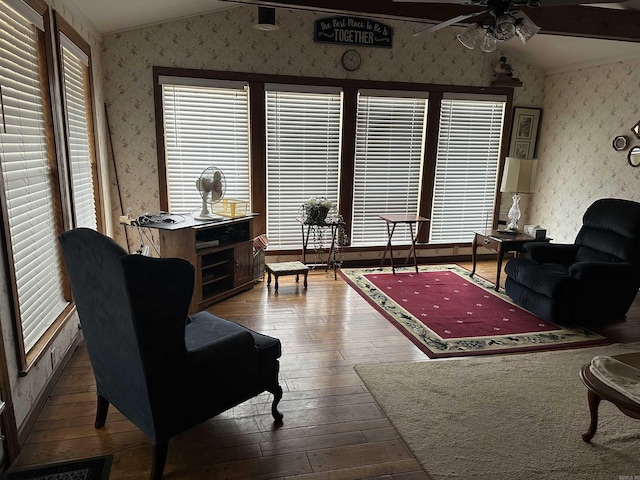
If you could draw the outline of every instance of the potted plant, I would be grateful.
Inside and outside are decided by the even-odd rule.
[[[331,201],[328,200],[324,197],[312,197],[303,203],[301,209],[302,216],[305,224],[314,225],[326,225],[326,218],[329,212],[334,206]]]

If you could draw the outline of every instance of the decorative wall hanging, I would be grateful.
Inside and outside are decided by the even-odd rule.
[[[631,129],[631,130],[638,139],[640,139],[640,121],[634,125]]]
[[[538,131],[541,113],[541,109],[537,108],[532,108],[514,107],[514,113],[509,152],[509,156],[519,158],[535,158],[535,154]]]
[[[322,18],[315,22],[314,42],[328,43],[392,48],[393,28],[387,25],[374,20],[365,18],[348,16]]]
[[[635,146],[630,149],[630,150],[628,154],[628,162],[630,166],[635,167],[640,167],[640,146]]]
[[[613,148],[617,151],[621,151],[625,150],[628,146],[628,137],[627,137],[623,135],[620,135],[615,137],[612,144]]]

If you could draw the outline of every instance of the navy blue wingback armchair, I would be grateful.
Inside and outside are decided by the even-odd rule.
[[[505,291],[517,304],[545,319],[558,324],[600,324],[623,319],[640,289],[640,203],[627,200],[610,198],[595,201],[586,211],[583,217],[583,224],[573,244],[549,244],[538,242],[523,245],[527,256],[513,259],[507,263],[505,270],[506,274]]]
[[[282,416],[276,408],[283,394],[278,379],[281,345],[278,339],[258,333],[203,311],[188,318],[187,313],[194,286],[194,269],[187,261],[173,258],[159,259],[129,254],[111,239],[91,229],[76,229],[60,235],[62,250],[87,349],[96,379],[97,397],[96,429],[105,425],[109,403],[113,405],[153,441],[152,479],[162,478],[170,438],[243,402],[266,391],[274,395],[271,412],[276,422],[281,422]]]

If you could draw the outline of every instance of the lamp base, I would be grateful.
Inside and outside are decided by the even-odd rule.
[[[514,193],[512,199],[513,199],[513,203],[508,213],[508,217],[510,222],[507,226],[507,230],[515,232],[518,232],[518,222],[521,216],[521,213],[519,208],[520,196],[518,193]]]

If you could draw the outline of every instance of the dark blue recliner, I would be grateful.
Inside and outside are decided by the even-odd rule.
[[[573,244],[548,244],[540,242],[524,244],[526,256],[513,259],[507,263],[505,270],[506,274],[505,291],[517,304],[539,316],[552,322],[565,325],[577,324],[596,325],[623,319],[640,289],[640,203],[627,200],[607,198],[595,201],[583,215],[583,224]]]
[[[171,437],[215,416],[265,391],[274,394],[271,412],[278,424],[283,417],[276,408],[283,394],[278,379],[281,345],[278,339],[258,333],[203,311],[188,318],[187,313],[194,286],[194,269],[187,261],[173,258],[161,259],[129,254],[111,239],[91,229],[77,229],[61,234],[60,241],[89,356],[96,379],[97,399],[96,428],[104,427],[109,403],[113,405],[153,441],[153,462],[150,479],[161,479]]]

